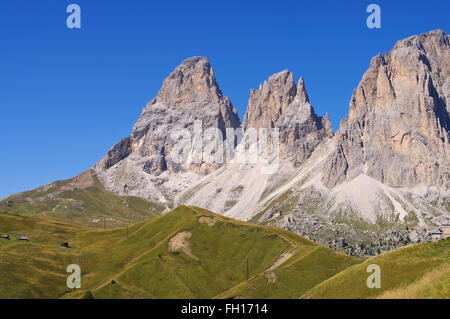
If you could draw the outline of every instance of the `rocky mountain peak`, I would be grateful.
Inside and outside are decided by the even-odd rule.
[[[214,71],[210,64],[209,60],[205,57],[192,57],[183,61],[163,82],[163,84],[157,96],[152,102],[152,104],[160,102],[175,107],[186,105],[190,103],[203,101],[210,102],[214,102],[218,103],[223,97],[215,78]]]
[[[350,180],[361,174],[365,174],[381,182],[394,186],[412,186],[420,184],[440,186],[448,189],[450,185],[450,146],[448,142],[450,131],[450,55],[449,36],[439,29],[399,41],[392,50],[384,55],[379,54],[372,59],[369,67],[354,93],[350,102],[350,113],[343,121],[337,135],[337,147],[324,172],[323,177],[325,184],[331,187],[345,180]]]
[[[415,47],[418,49],[423,49],[430,52],[432,49],[440,51],[442,48],[449,47],[449,41],[448,36],[442,29],[433,30],[419,35],[414,35],[405,39],[399,41],[395,44],[394,49],[395,50],[400,48]]]
[[[258,90],[252,89],[244,121],[244,128],[279,128],[280,151],[282,156],[290,158],[295,165],[299,164],[310,156],[319,143],[326,138],[333,136],[331,125],[328,117],[323,119],[315,114],[313,107],[310,104],[303,77],[301,77],[296,85],[292,72],[285,70],[268,77],[270,78],[259,86]]]
[[[264,83],[260,85],[258,90],[251,89],[251,91],[246,114],[244,118],[244,126],[247,128],[270,128],[275,126],[275,124],[279,118],[286,110],[288,106],[295,98],[297,91],[292,72],[285,70],[271,76]]]
[[[150,191],[151,187],[141,183],[151,176],[157,176],[166,171],[174,173],[194,169],[211,169],[211,166],[201,165],[191,165],[186,161],[182,163],[173,162],[171,152],[177,142],[172,137],[173,133],[181,129],[186,129],[193,134],[194,124],[198,120],[201,124],[203,129],[216,128],[221,130],[223,139],[226,139],[226,128],[239,128],[241,124],[236,110],[228,97],[223,96],[215,77],[214,72],[207,58],[203,57],[194,57],[185,60],[165,79],[157,97],[147,104],[138,120],[134,126],[131,135],[123,139],[111,148],[103,159],[95,167],[95,169],[106,185],[121,193],[126,184],[127,190]]]

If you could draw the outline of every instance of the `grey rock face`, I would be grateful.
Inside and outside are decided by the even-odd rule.
[[[327,114],[323,119],[316,115],[312,106],[310,105],[303,78],[299,79],[298,86],[295,85],[292,72],[285,70],[271,76],[268,80],[261,84],[258,90],[252,89],[246,114],[244,120],[244,126],[246,130],[250,128],[268,128],[266,129],[279,128],[280,137],[280,155],[291,158],[295,165],[300,165],[303,161],[309,157],[319,143],[325,139],[333,136],[331,125]]]
[[[343,120],[336,136],[336,149],[325,166],[322,180],[327,187],[332,187],[346,180],[350,180],[362,173],[372,177],[381,182],[396,187],[404,186],[409,187],[420,184],[440,186],[448,190],[450,186],[450,149],[449,145],[450,123],[449,111],[450,107],[450,37],[440,30],[436,30],[398,42],[392,51],[384,56],[380,54],[373,58],[369,68],[352,96],[349,115]]]
[[[240,120],[228,97],[224,97],[216,81],[213,70],[208,60],[203,57],[195,57],[184,60],[164,81],[163,85],[158,94],[144,109],[133,129],[131,136],[124,139],[110,149],[103,161],[103,169],[108,169],[120,161],[131,155],[135,155],[142,158],[142,171],[151,174],[158,174],[166,170],[177,172],[187,167],[174,163],[169,155],[176,141],[172,140],[170,135],[174,130],[183,128],[193,131],[194,120],[202,120],[203,130],[212,127],[221,129],[224,140],[226,136],[226,128],[240,128]]]
[[[104,158],[97,163],[93,168],[99,178],[108,190],[124,195],[131,195],[138,196],[164,204],[168,208],[172,207],[174,198],[180,191],[185,189],[194,183],[203,176],[214,171],[224,164],[216,163],[205,163],[203,157],[194,163],[190,162],[185,158],[181,161],[174,160],[175,147],[179,141],[172,134],[183,129],[191,134],[191,144],[194,137],[194,122],[201,121],[203,133],[207,128],[218,128],[222,133],[222,137],[225,141],[227,128],[240,128],[240,120],[228,97],[223,96],[215,78],[214,72],[207,58],[201,57],[194,57],[185,60],[165,79],[157,96],[147,104],[132,130],[131,135],[123,139],[109,150]],[[193,155],[192,143],[190,153],[185,156]],[[208,141],[202,140],[203,144]]]
[[[352,97],[348,116],[343,120],[330,148],[330,152],[319,165],[306,161],[307,174],[287,192],[270,199],[260,220],[290,230],[334,248],[356,255],[375,255],[410,243],[430,240],[430,231],[450,219],[450,161],[449,128],[450,37],[442,31],[438,30],[399,41],[391,52],[373,58],[368,69]],[[270,201],[280,201],[282,205],[271,206]],[[308,99],[306,94],[303,101]]]
[[[273,128],[280,117],[292,102],[297,95],[297,91],[292,72],[285,70],[269,77],[269,79],[259,86],[259,90],[251,89],[247,110],[243,123],[246,128]]]

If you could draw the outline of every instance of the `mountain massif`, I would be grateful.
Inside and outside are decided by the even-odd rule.
[[[399,41],[390,52],[375,56],[351,98],[349,112],[334,135],[328,115],[321,117],[314,112],[303,77],[296,83],[292,72],[285,70],[271,76],[256,89],[251,90],[246,113],[242,124],[229,98],[222,94],[209,61],[204,57],[187,58],[165,79],[157,96],[147,104],[129,136],[115,144],[101,160],[87,172],[103,190],[125,198],[143,198],[165,212],[179,205],[198,206],[229,217],[261,224],[274,225],[307,237],[317,242],[353,255],[375,255],[411,243],[430,240],[430,231],[438,230],[450,218],[450,37],[440,29]],[[271,143],[263,152],[277,152],[276,171],[268,174],[262,172],[265,164],[260,161],[239,161],[209,162],[204,160],[204,151],[196,152],[194,144],[188,144],[188,161],[176,162],[172,156],[180,140],[172,133],[182,130],[195,134],[197,124],[203,132],[213,128],[221,132],[220,141],[230,140],[234,151],[251,149],[248,141],[252,130],[268,129],[270,142],[278,142],[277,149]],[[26,196],[20,200],[36,203],[36,199]],[[53,205],[65,205],[52,196]],[[231,135],[237,131],[243,132],[241,137]],[[86,189],[83,184],[75,189]]]

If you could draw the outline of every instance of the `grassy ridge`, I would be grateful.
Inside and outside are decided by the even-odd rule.
[[[369,259],[362,263],[349,268],[328,280],[323,282],[305,294],[303,298],[376,298],[380,297],[391,298],[399,297],[434,298],[450,298],[450,283],[448,271],[450,264],[450,239],[434,243],[425,243],[407,246]],[[367,288],[366,280],[369,275],[366,271],[369,264],[378,264],[381,269],[381,288]],[[430,278],[440,278],[444,280],[438,285],[432,283]]]
[[[134,223],[158,216],[165,209],[160,205],[149,202],[139,197],[127,196],[120,196],[106,190],[99,180],[94,176],[89,176],[89,171],[82,174],[89,177],[89,182],[81,186],[77,186],[76,181],[77,177],[62,181],[58,181],[33,190],[13,195],[0,202],[0,211],[4,211],[24,215],[40,215],[89,226],[103,228],[120,227],[130,223]],[[12,204],[7,202],[12,200]]]
[[[378,298],[385,299],[408,299],[429,298],[450,299],[450,264],[447,263],[442,266],[428,272],[421,278],[408,285],[405,287],[389,290],[380,295]]]

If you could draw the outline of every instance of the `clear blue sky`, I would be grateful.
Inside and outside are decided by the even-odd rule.
[[[0,6],[0,112],[1,118],[0,197],[39,186],[55,180],[69,178],[91,167],[116,142],[129,134],[142,109],[157,93],[164,78],[185,58],[198,55],[207,56],[210,60],[223,93],[229,96],[243,118],[251,87],[255,88],[270,75],[287,68],[294,72],[296,79],[303,75],[313,105],[320,116],[329,111],[334,130],[338,129],[340,120],[347,114],[350,97],[374,54],[390,50],[398,39],[439,28],[450,33],[450,0],[409,1],[405,0],[291,1],[278,0],[240,1],[160,1],[42,0],[38,1],[2,0]],[[66,28],[66,8],[71,2],[81,6],[82,28],[78,30]],[[382,29],[366,28],[366,6],[375,2],[381,6]]]

